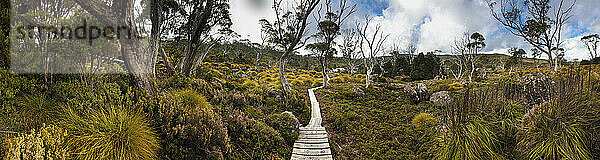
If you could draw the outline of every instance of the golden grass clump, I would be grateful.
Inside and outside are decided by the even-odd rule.
[[[197,92],[195,90],[191,89],[182,89],[184,90],[174,91],[173,94],[180,99],[182,103],[190,107],[195,107],[208,108],[210,109],[211,107],[209,103],[203,95],[197,94]]]
[[[448,85],[448,86],[450,90],[455,91],[459,90],[464,89],[465,86],[461,83],[457,82],[453,83]]]
[[[346,75],[341,75],[343,76],[338,76],[331,79],[329,82],[334,83],[346,83],[351,81],[351,78],[350,77]]]
[[[420,113],[413,117],[413,118],[411,122],[412,125],[419,128],[424,126],[425,125],[434,123],[438,120],[435,119],[435,117],[428,113]]]
[[[255,88],[259,86],[258,82],[254,81],[244,78],[244,81],[242,85],[243,87],[248,89]]]
[[[81,159],[104,159],[133,160],[137,159],[144,160],[157,158],[158,143],[158,139],[152,128],[147,124],[144,116],[137,112],[132,111],[123,107],[109,106],[106,108],[95,110],[90,110],[84,114],[78,113],[69,107],[65,108],[64,116],[58,125],[67,131],[68,135],[65,141],[65,145],[70,151],[74,158]]]

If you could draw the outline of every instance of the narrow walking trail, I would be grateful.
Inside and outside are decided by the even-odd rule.
[[[294,144],[291,159],[294,160],[300,160],[304,159],[313,160],[317,160],[324,159],[331,160],[333,159],[328,140],[328,135],[324,127],[321,126],[322,119],[319,104],[313,91],[319,89],[323,87],[317,87],[308,90],[311,103],[311,119],[309,123],[306,127],[300,127],[300,131],[299,138]]]

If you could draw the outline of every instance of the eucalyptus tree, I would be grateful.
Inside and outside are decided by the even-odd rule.
[[[389,34],[383,32],[380,24],[373,25],[371,24],[373,19],[367,16],[364,23],[357,22],[356,27],[360,37],[358,45],[361,53],[362,53],[363,64],[366,69],[366,78],[365,82],[367,87],[369,87],[371,83],[371,80],[374,68],[378,63],[378,57],[382,56],[384,49],[384,44],[389,36]]]
[[[201,62],[206,55],[202,55],[199,59],[197,54],[201,46],[205,45],[206,42],[210,42],[215,43],[215,38],[211,36],[209,32],[216,30],[225,34],[229,34],[233,32],[229,29],[232,24],[229,12],[229,4],[228,0],[175,0],[177,4],[174,12],[178,13],[178,17],[172,19],[179,28],[174,32],[186,40],[186,46],[185,55],[180,63],[181,71],[184,75],[189,76],[193,68],[199,64],[198,61]],[[213,44],[209,44],[210,47]]]
[[[286,95],[291,93],[291,88],[286,77],[286,64],[291,54],[303,47],[306,41],[309,37],[305,35],[309,24],[308,19],[311,13],[313,12],[320,2],[320,0],[274,0],[273,9],[275,13],[276,21],[270,22],[264,18],[260,20],[263,29],[265,29],[268,34],[269,39],[268,41],[274,45],[274,49],[281,51],[282,53],[279,59],[279,76],[282,87]]]
[[[585,45],[589,52],[591,60],[599,56],[598,53],[598,44],[600,41],[600,36],[597,34],[592,34],[594,35],[590,35],[582,37],[581,40]]]
[[[517,47],[514,47],[510,49],[509,48],[508,52],[511,56],[508,59],[506,63],[507,67],[510,67],[511,72],[512,71],[514,67],[519,67],[523,64],[522,63],[523,56],[527,54],[525,51],[526,50],[515,48]]]
[[[476,67],[479,62],[481,56],[479,53],[486,45],[484,36],[476,32],[472,34],[464,33],[462,37],[457,39],[452,46],[453,52],[454,58],[455,56],[455,61],[453,61],[458,68],[456,71],[450,70],[456,79],[461,79],[465,74],[471,82],[477,68]]]
[[[492,16],[498,21],[510,32],[514,35],[522,38],[542,53],[548,56],[549,68],[554,67],[554,71],[557,71],[557,62],[555,52],[554,48],[560,48],[560,47],[564,41],[562,35],[563,27],[572,16],[572,11],[575,4],[576,0],[546,0],[499,0],[488,3]]]
[[[86,0],[74,0],[80,7],[96,18],[99,22],[104,24],[107,26],[127,26],[134,36],[137,36],[138,26],[136,25],[135,14],[135,0],[120,0],[108,1]],[[133,75],[135,82],[139,87],[145,89],[150,93],[154,93],[155,89],[148,71],[145,59],[147,56],[147,52],[142,47],[142,40],[139,38],[123,38],[119,40],[120,50],[121,56],[130,74]]]
[[[327,87],[329,79],[327,72],[329,61],[338,51],[334,48],[335,44],[335,40],[340,34],[340,29],[346,19],[352,14],[356,11],[356,5],[348,5],[347,0],[341,0],[337,9],[333,9],[331,0],[325,0],[325,3],[319,8],[319,12],[324,6],[325,10],[324,17],[319,14],[314,14],[315,19],[318,23],[318,32],[312,36],[316,39],[316,43],[309,44],[305,47],[309,50],[312,51],[317,58],[320,64],[323,77],[323,87]]]

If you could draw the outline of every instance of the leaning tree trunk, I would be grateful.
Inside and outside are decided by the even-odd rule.
[[[96,18],[101,22],[108,25],[116,26],[120,26],[124,24],[134,33],[131,38],[128,37],[119,39],[121,54],[128,70],[129,74],[133,76],[135,84],[140,88],[147,90],[151,95],[155,92],[151,77],[148,73],[143,58],[147,57],[145,52],[140,49],[140,39],[137,39],[137,29],[134,20],[134,0],[125,0],[113,1],[113,3],[110,7],[101,1],[91,0],[75,0],[75,2],[81,6],[85,10]]]
[[[207,1],[203,8],[194,10],[195,16],[187,20],[192,21],[192,25],[189,29],[188,43],[187,50],[185,56],[183,60],[182,71],[185,76],[189,76],[194,65],[195,65],[194,60],[196,59],[197,53],[198,48],[201,43],[199,38],[210,28],[207,24],[208,20],[209,20],[212,13],[212,9],[214,1]]]
[[[287,61],[287,54],[289,53],[285,53],[280,57],[279,68],[279,73],[280,81],[282,85],[282,88],[284,92],[284,95],[287,95],[291,93],[291,87],[290,87],[285,73],[286,71],[285,69]]]
[[[126,65],[129,71],[129,74],[133,76],[136,84],[139,88],[146,89],[150,94],[154,94],[154,86],[152,82],[152,74],[147,72],[145,65],[140,63],[141,61],[135,57],[141,57],[139,47],[139,41],[133,40],[121,40],[120,43],[121,49],[121,53],[124,59]]]
[[[327,65],[327,63],[324,59],[321,63],[322,68],[323,82],[323,88],[327,88],[328,86],[329,77],[326,71],[327,67],[326,63]]]
[[[194,60],[197,54],[196,50],[197,48],[194,43],[194,42],[189,41],[188,44],[185,56],[183,59],[182,64],[182,68],[181,72],[187,77],[189,76],[194,65]]]
[[[158,57],[161,40],[160,38],[161,34],[162,16],[162,0],[152,0],[151,3],[151,8],[152,12],[150,17],[152,25],[151,31],[150,48],[149,46],[150,51],[148,52],[150,52],[147,63],[147,70],[151,73],[153,77],[155,77],[156,65],[157,57]]]

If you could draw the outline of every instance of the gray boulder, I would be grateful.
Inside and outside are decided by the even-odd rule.
[[[429,100],[430,94],[429,96],[429,92],[425,84],[421,83],[411,83],[404,87],[404,92],[406,96],[413,101],[413,103],[417,104],[421,102]]]
[[[451,104],[454,102],[454,98],[452,96],[449,91],[441,91],[439,92],[433,93],[430,98],[430,101],[434,103],[434,105],[439,106],[446,106]]]

